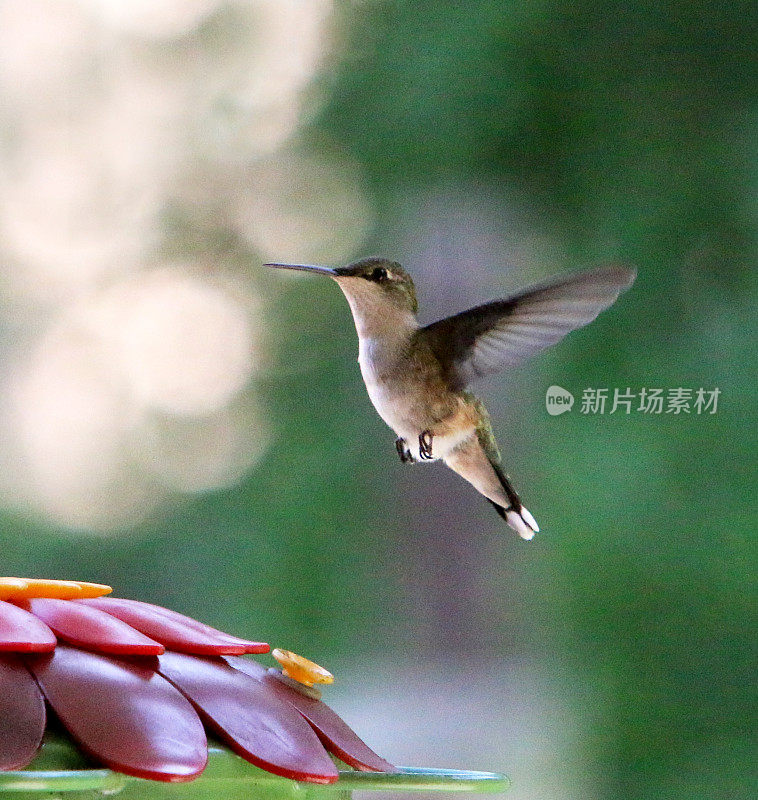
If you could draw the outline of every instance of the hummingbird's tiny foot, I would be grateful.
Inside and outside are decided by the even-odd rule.
[[[395,445],[399,456],[402,463],[415,463],[416,460],[407,446],[406,440],[402,437],[398,437],[395,442]]]
[[[432,451],[433,433],[429,430],[424,430],[419,436],[419,454],[421,459],[430,460],[433,458]]]
[[[524,506],[521,506],[517,511],[512,507],[506,510],[505,514],[508,525],[517,532],[522,539],[527,540],[531,540],[538,531],[539,533],[539,528],[533,516]]]

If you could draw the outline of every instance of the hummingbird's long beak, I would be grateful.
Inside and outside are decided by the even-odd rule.
[[[339,274],[337,270],[328,267],[312,265],[300,265],[290,264],[268,263],[263,266],[281,269],[285,269],[303,271],[320,273],[335,277]]]

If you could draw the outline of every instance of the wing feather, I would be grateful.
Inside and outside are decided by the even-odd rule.
[[[624,267],[611,266],[560,277],[527,289],[511,297],[490,302],[439,321],[420,329],[417,335],[430,347],[442,365],[446,377],[453,388],[461,389],[475,379],[521,363],[536,353],[557,342],[570,332],[589,323],[614,302],[620,293],[632,284],[636,276],[636,271]]]

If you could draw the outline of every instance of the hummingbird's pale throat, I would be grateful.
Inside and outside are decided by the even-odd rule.
[[[416,318],[417,302],[413,280],[399,264],[382,258],[367,258],[342,268],[271,263],[265,266],[326,274],[335,280],[348,300],[359,339],[359,364],[370,399],[381,417],[397,434],[396,448],[402,462],[441,460],[472,484],[523,539],[531,539],[539,529],[502,469],[500,456],[486,408],[466,387],[473,379],[517,364],[559,340],[570,331],[589,323],[634,281],[634,271],[621,267],[606,267],[555,279],[504,299],[485,304],[421,328]]]

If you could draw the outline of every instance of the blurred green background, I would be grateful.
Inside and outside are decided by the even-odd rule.
[[[332,703],[377,750],[399,763],[500,770],[513,778],[512,798],[746,798],[755,756],[757,384],[756,327],[756,16],[754,3],[421,2],[138,2],[10,0],[0,4],[0,395],[1,573],[107,581],[121,595],[161,603],[228,630],[302,652],[337,673]],[[398,260],[416,277],[423,323],[563,271],[619,260],[639,267],[638,281],[610,312],[533,362],[478,387],[491,412],[509,473],[543,530],[531,543],[520,542],[471,488],[440,465],[403,467],[361,384],[354,330],[345,299],[330,281],[263,270],[265,260],[340,264],[372,253]],[[717,414],[582,414],[579,400],[586,387],[721,389]],[[544,391],[556,383],[578,398],[570,414],[547,416]]]

